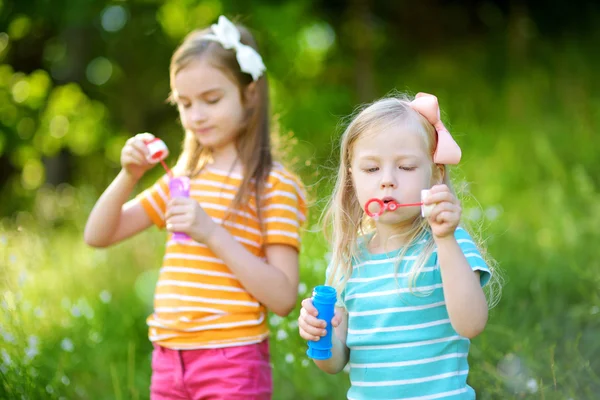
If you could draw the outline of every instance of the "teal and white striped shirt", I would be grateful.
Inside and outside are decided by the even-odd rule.
[[[353,272],[341,297],[348,312],[348,326],[347,345],[350,350],[350,373],[351,387],[347,395],[349,399],[359,400],[390,399],[418,400],[435,399],[470,400],[475,398],[474,390],[466,383],[469,368],[467,360],[470,341],[458,335],[451,325],[445,304],[440,271],[435,251],[426,263],[417,281],[413,283],[411,292],[408,273],[424,246],[424,240],[408,249],[400,266],[397,262],[400,250],[386,254],[371,254],[363,247],[353,267]],[[458,227],[455,236],[472,269],[480,271],[482,287],[490,278],[490,272],[467,231]]]

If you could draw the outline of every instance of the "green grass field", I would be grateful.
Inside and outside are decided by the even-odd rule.
[[[14,224],[5,222],[0,233],[0,263],[2,270],[0,289],[0,399],[148,399],[151,346],[147,339],[145,319],[151,311],[152,293],[164,246],[164,233],[153,229],[108,250],[90,249],[82,242],[81,225],[92,199],[87,192],[63,188],[57,192],[44,191],[34,212],[19,215]],[[487,230],[489,250],[500,264],[507,278],[501,302],[492,310],[486,331],[473,341],[470,358],[471,372],[469,380],[481,399],[595,399],[600,390],[600,342],[597,337],[600,330],[600,266],[592,251],[595,241],[573,243],[570,248],[544,247],[544,241],[553,239],[537,232],[537,241],[531,241],[532,228],[522,227],[519,232],[510,227],[510,215],[497,220],[497,211],[486,210],[480,217],[493,227]],[[306,345],[297,334],[298,307],[288,318],[270,317],[276,399],[344,399],[349,380],[345,372],[332,377],[319,371],[305,356]],[[302,273],[299,300],[323,280],[327,251],[315,225],[305,233],[302,255]],[[481,210],[474,208],[464,211],[475,221]],[[588,206],[598,213],[598,207],[590,197]],[[547,228],[556,234],[556,228],[546,219]]]

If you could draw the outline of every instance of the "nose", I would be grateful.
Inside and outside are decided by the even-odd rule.
[[[196,103],[192,105],[189,116],[190,116],[190,120],[194,123],[201,123],[207,120],[207,114],[205,108],[200,105]]]
[[[394,189],[397,187],[397,183],[391,171],[384,171],[384,172],[381,178],[380,185],[381,189],[385,189],[389,188]]]

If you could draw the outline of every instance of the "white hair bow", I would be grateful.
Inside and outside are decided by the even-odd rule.
[[[255,82],[262,75],[266,68],[261,57],[255,49],[250,46],[244,44],[240,42],[241,37],[240,33],[236,26],[224,16],[219,16],[218,23],[211,26],[212,33],[203,36],[203,39],[213,40],[218,42],[226,49],[233,49],[236,54],[236,57],[241,70],[243,72],[250,74]]]

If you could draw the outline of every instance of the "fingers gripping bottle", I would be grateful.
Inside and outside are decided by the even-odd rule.
[[[170,195],[172,198],[177,197],[184,197],[189,198],[190,194],[190,178],[186,176],[182,176],[178,177],[171,177],[169,181],[169,185]],[[171,238],[175,241],[182,241],[191,239],[187,234],[180,232],[174,232]]]
[[[314,306],[318,312],[317,318],[326,321],[326,335],[322,337],[317,341],[308,341],[308,345],[307,356],[316,360],[324,360],[329,359],[332,355],[332,334],[333,328],[331,323],[334,313],[337,295],[336,294],[336,290],[330,286],[321,285],[314,288],[313,292],[312,301]]]

